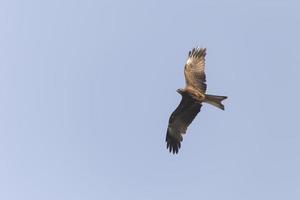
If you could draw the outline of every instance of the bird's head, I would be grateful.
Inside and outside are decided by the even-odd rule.
[[[182,95],[184,93],[183,89],[177,89],[176,91],[180,94]]]

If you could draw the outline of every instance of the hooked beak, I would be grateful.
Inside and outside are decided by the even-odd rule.
[[[182,90],[180,89],[175,90],[180,94],[182,94]]]

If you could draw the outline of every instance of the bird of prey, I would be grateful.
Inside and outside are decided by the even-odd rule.
[[[183,139],[182,134],[186,133],[188,127],[200,111],[203,102],[210,104],[220,109],[224,110],[224,105],[222,104],[222,100],[226,99],[226,96],[222,96],[212,95],[206,94],[207,84],[206,86],[205,64],[206,48],[201,48],[197,47],[189,51],[188,58],[185,65],[184,70],[186,85],[184,89],[177,89],[177,91],[182,97],[181,101],[179,105],[171,115],[169,120],[166,137],[167,149],[172,153],[177,154],[181,146],[181,143]]]

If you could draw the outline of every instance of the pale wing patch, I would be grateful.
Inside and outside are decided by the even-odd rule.
[[[193,61],[191,57],[189,57],[186,63],[186,65],[190,65]]]

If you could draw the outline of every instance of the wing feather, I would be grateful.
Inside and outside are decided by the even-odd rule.
[[[173,154],[178,152],[181,146],[181,142],[183,139],[182,134],[185,134],[188,127],[195,118],[197,114],[198,114],[200,110],[202,105],[198,103],[195,102],[191,97],[187,95],[183,95],[181,101],[179,105],[171,115],[169,119],[169,123],[166,137],[167,147]]]
[[[194,48],[189,52],[189,56],[185,65],[184,73],[187,87],[192,87],[197,89],[204,93],[206,92],[207,85],[206,84],[205,65],[206,48]]]

